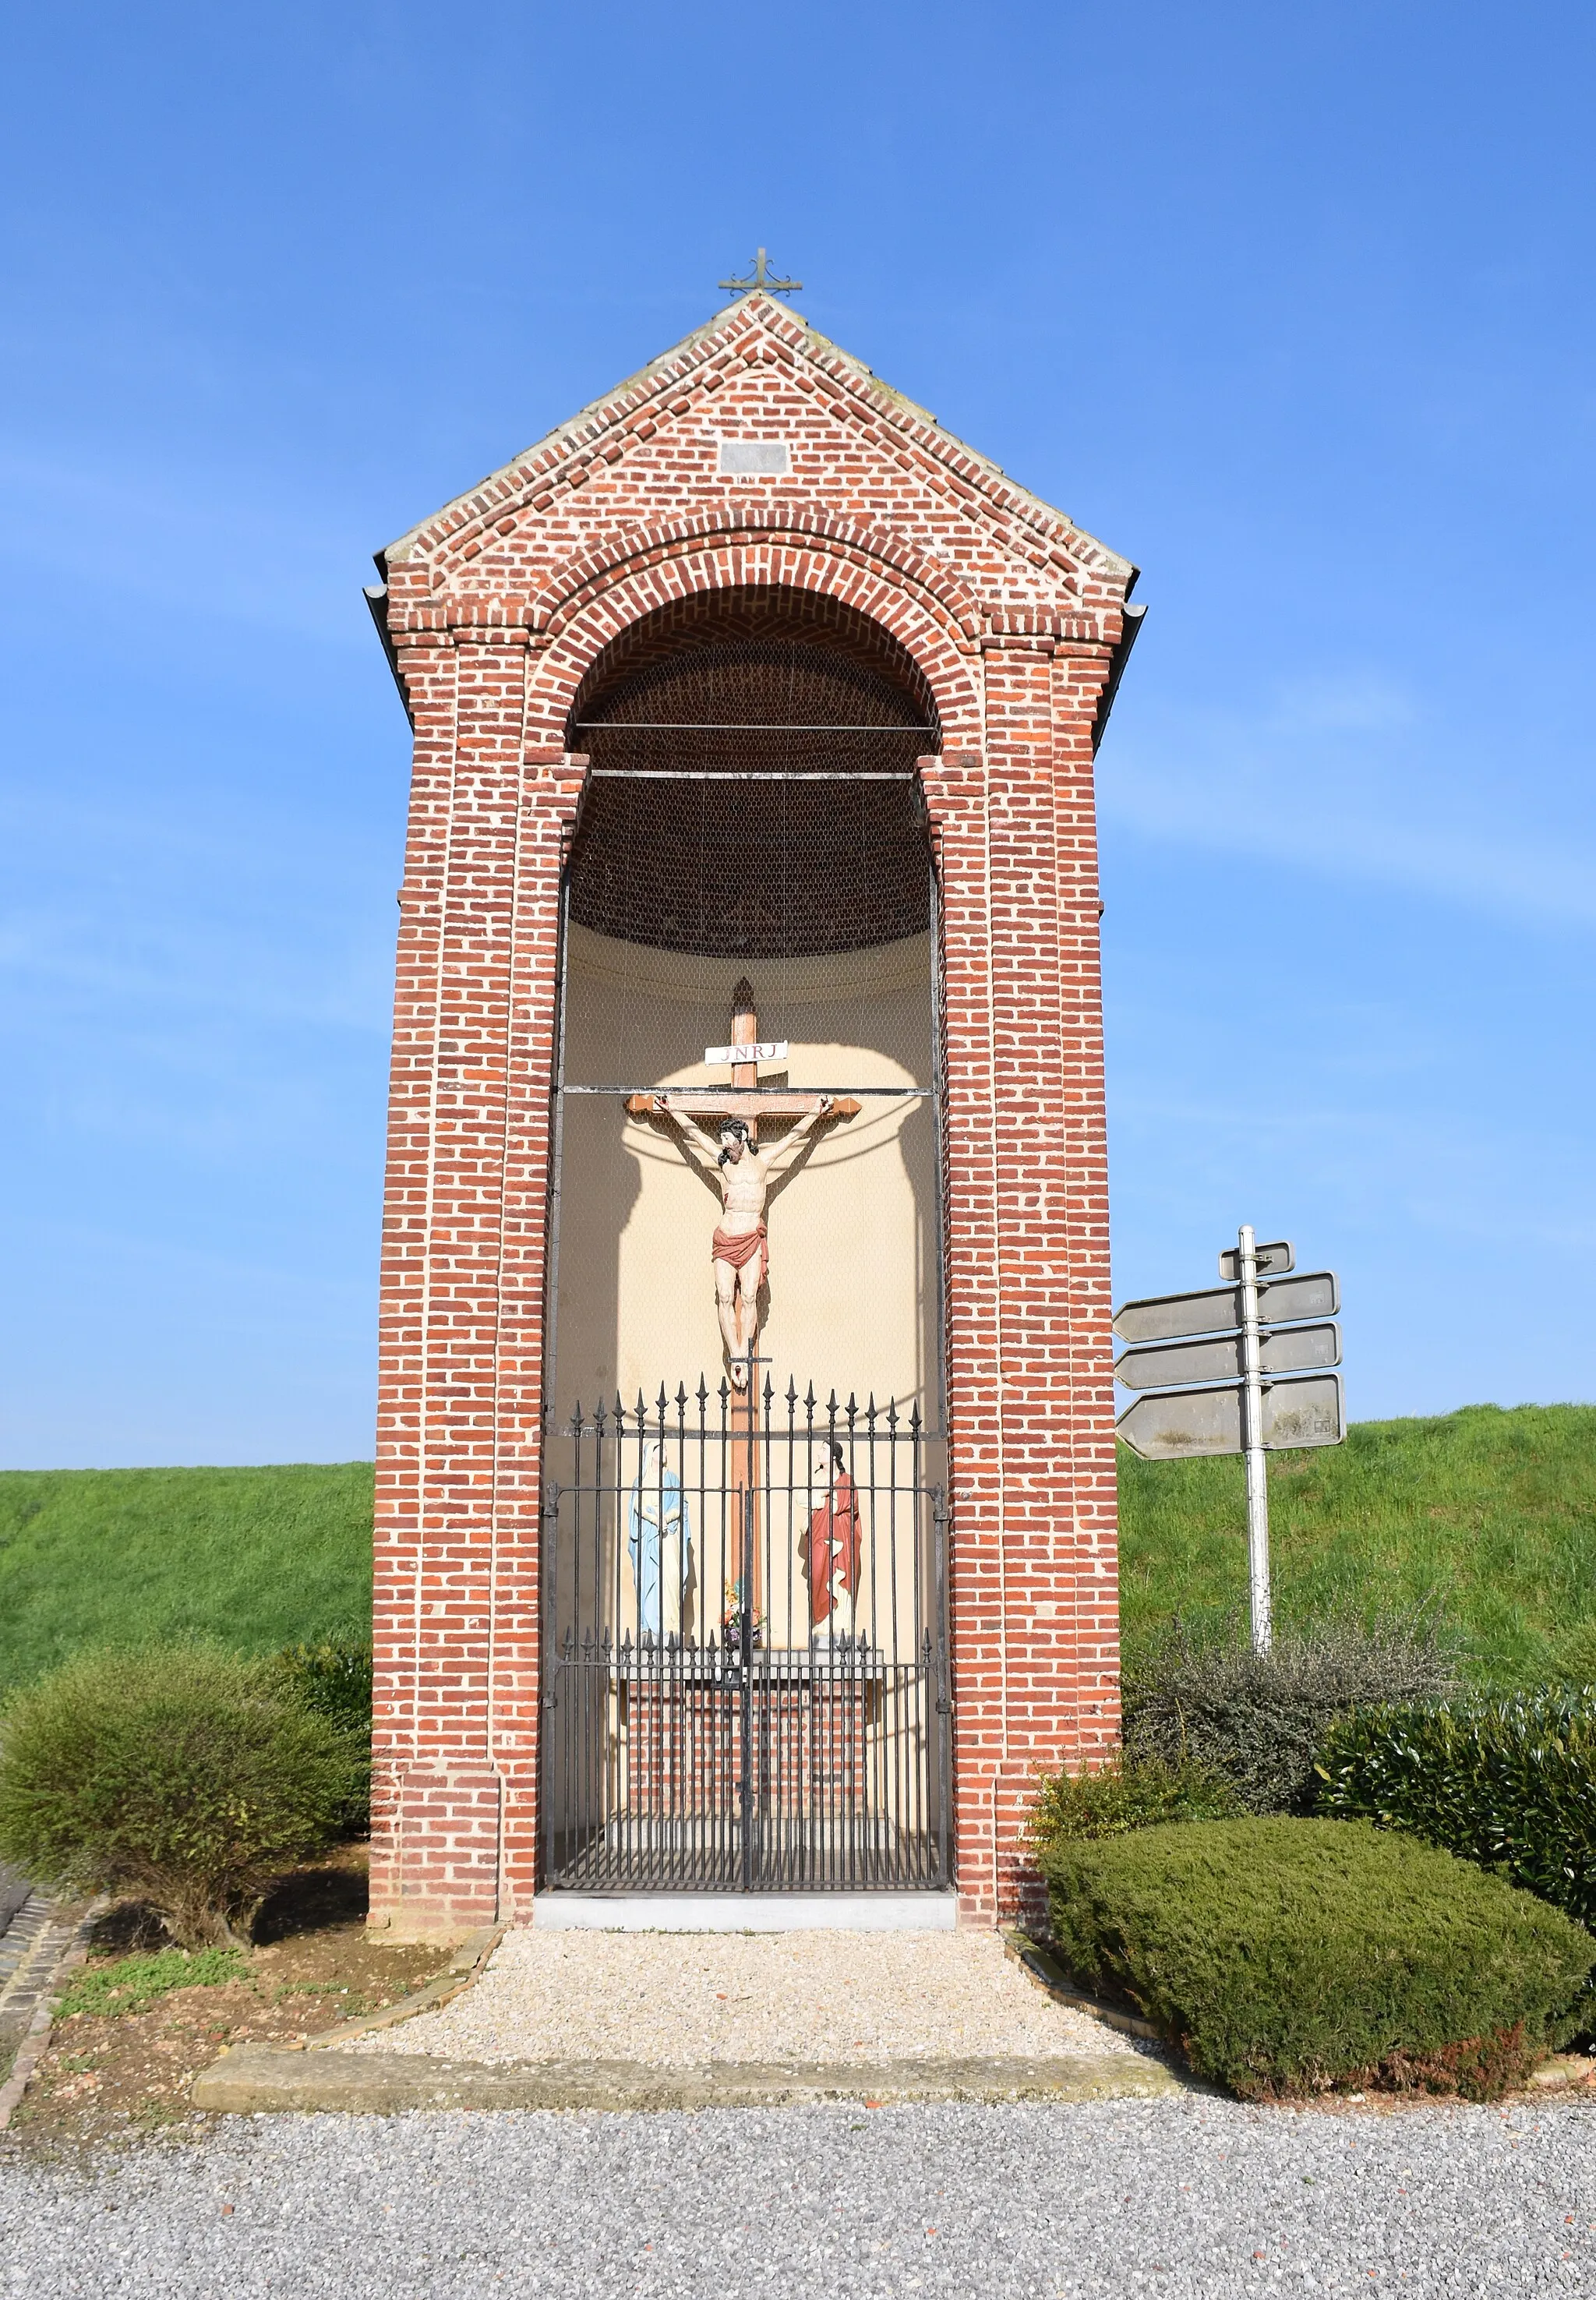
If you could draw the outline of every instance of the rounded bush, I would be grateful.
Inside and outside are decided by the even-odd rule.
[[[0,1855],[43,1887],[60,1892],[136,1897],[158,1912],[174,1939],[186,1948],[235,1942],[247,1933],[266,1888],[275,1875],[330,1840],[358,1788],[359,1757],[349,1735],[306,1707],[272,1666],[195,1646],[83,1654],[13,1699],[0,1720]]]
[[[342,1634],[286,1647],[276,1656],[275,1668],[303,1706],[320,1714],[347,1736],[357,1760],[356,1776],[340,1821],[343,1833],[353,1836],[367,1831],[370,1822],[370,1751],[372,1727],[373,1650],[370,1637]]]
[[[1062,1959],[1088,1988],[1128,1997],[1200,2073],[1251,2097],[1284,2096],[1350,2082],[1451,2091],[1485,2099],[1524,2079],[1538,2057],[1580,2027],[1596,1955],[1596,1938],[1555,1909],[1441,1850],[1356,1822],[1269,1818],[1161,1826],[1099,1841],[1057,1838],[1038,1855],[1049,1888],[1053,1936]]]

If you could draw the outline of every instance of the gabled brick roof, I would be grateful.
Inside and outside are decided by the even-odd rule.
[[[405,533],[378,555],[384,572],[416,559],[460,564],[486,547],[508,514],[552,510],[564,491],[582,485],[589,471],[614,462],[692,405],[683,396],[740,362],[770,354],[810,391],[819,389],[869,424],[867,433],[888,455],[908,454],[938,464],[954,504],[1042,569],[1050,562],[1060,574],[1083,568],[1118,590],[1135,574],[1134,565],[1028,490],[792,311],[760,291],[744,296]]]

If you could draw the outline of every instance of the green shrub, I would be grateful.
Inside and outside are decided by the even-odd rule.
[[[220,1986],[241,1977],[245,1960],[238,1950],[212,1946],[193,1954],[178,1948],[126,1956],[85,1966],[74,1978],[57,2004],[57,2017],[63,2020],[80,2014],[108,2016],[141,2012],[175,1989],[200,1986]]]
[[[1056,1944],[1064,1961],[1090,1989],[1121,1993],[1185,2053],[1194,2071],[1250,2097],[1292,2096],[1348,2082],[1452,2091],[1484,2099],[1523,2079],[1537,2057],[1580,2027],[1596,1939],[1559,1912],[1444,1853],[1363,1823],[1272,1818],[1166,1826],[1093,1844],[1058,1838],[1041,1853]]]
[[[1132,1761],[1158,1758],[1172,1767],[1193,1760],[1229,1780],[1243,1810],[1258,1814],[1306,1810],[1313,1803],[1315,1756],[1333,1719],[1365,1704],[1443,1699],[1454,1688],[1454,1662],[1432,1633],[1410,1623],[1361,1624],[1333,1619],[1302,1633],[1281,1635],[1271,1652],[1259,1655],[1236,1636],[1195,1644],[1180,1629],[1127,1662],[1123,1689],[1125,1746]]]
[[[1596,1929],[1596,1690],[1456,1704],[1436,1708],[1392,1707],[1363,1712],[1333,1724],[1319,1749],[1318,1810],[1330,1816],[1367,1816],[1412,1834],[1472,1862],[1499,1868],[1515,1883]]]
[[[1038,1846],[1059,1838],[1093,1841],[1164,1823],[1232,1818],[1239,1810],[1234,1793],[1220,1776],[1191,1761],[1171,1767],[1157,1757],[1141,1761],[1121,1761],[1099,1771],[1070,1775],[1062,1772],[1043,1778],[1030,1830]]]
[[[277,1657],[277,1667],[303,1704],[348,1735],[357,1757],[357,1774],[339,1822],[343,1834],[360,1835],[370,1828],[370,1743],[372,1722],[373,1655],[370,1639],[346,1634],[285,1647]]]
[[[82,1655],[12,1701],[0,1721],[0,1856],[50,1890],[133,1896],[154,1909],[180,1946],[237,1945],[272,1877],[330,1839],[359,1782],[352,1738],[303,1706],[274,1668],[196,1646],[174,1646]]]
[[[307,1707],[328,1718],[336,1725],[370,1741],[372,1719],[373,1656],[371,1640],[349,1634],[286,1646],[278,1656],[278,1664]]]

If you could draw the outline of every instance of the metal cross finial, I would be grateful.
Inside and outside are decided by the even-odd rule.
[[[723,291],[742,294],[756,288],[773,295],[784,295],[801,290],[803,283],[796,279],[774,277],[769,272],[767,250],[762,246],[758,249],[752,277],[724,279],[718,284]]]

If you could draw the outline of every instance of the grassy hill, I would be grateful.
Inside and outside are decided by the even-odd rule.
[[[0,1687],[30,1677],[87,1644],[197,1635],[253,1653],[370,1620],[372,1471],[369,1463],[255,1468],[0,1472]]]
[[[1276,1608],[1284,1621],[1331,1608],[1409,1610],[1430,1602],[1467,1642],[1475,1675],[1507,1681],[1536,1678],[1571,1651],[1583,1626],[1584,1651],[1596,1653],[1596,1406],[1468,1408],[1445,1417],[1353,1425],[1345,1446],[1273,1457],[1269,1469]],[[257,1653],[369,1619],[371,1466],[352,1463],[265,1468],[0,1473],[0,1686],[29,1677],[87,1643],[195,1633]],[[1123,1588],[1127,1637],[1142,1638],[1176,1614],[1198,1629],[1246,1614],[1246,1563],[1242,1467],[1237,1460],[1147,1464],[1122,1454]]]
[[[1464,1641],[1475,1678],[1508,1682],[1534,1679],[1575,1652],[1596,1649],[1596,1405],[1468,1407],[1447,1416],[1353,1424],[1343,1446],[1270,1457],[1268,1471],[1275,1607],[1283,1622],[1334,1609],[1409,1611],[1431,1604]],[[1134,1639],[1177,1614],[1198,1629],[1246,1613],[1247,1590],[1244,1490],[1240,1459],[1148,1464],[1121,1453],[1122,1585],[1126,1636]]]

